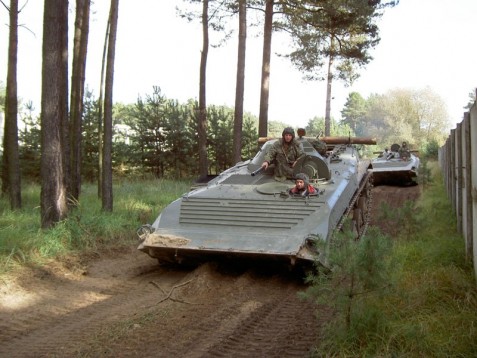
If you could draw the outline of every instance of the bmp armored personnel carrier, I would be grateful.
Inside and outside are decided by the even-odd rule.
[[[372,160],[370,168],[373,174],[373,181],[374,185],[416,185],[417,182],[420,159],[415,155],[418,151],[408,149],[407,145],[401,146],[398,144],[393,144],[389,151],[387,148],[382,152],[375,152],[375,154],[379,154],[378,157]]]
[[[313,262],[317,257],[325,264],[326,258],[325,252],[318,252],[314,243],[318,240],[328,242],[336,231],[341,229],[347,216],[351,217],[346,222],[356,237],[364,235],[369,221],[371,189],[371,173],[367,170],[370,164],[369,160],[361,160],[357,148],[361,144],[375,144],[375,140],[367,138],[330,137],[321,138],[320,144],[326,143],[325,156],[318,153],[317,138],[302,137],[297,138],[306,153],[294,166],[294,173],[304,173],[308,175],[312,184],[318,189],[318,195],[305,197],[290,196],[287,191],[295,185],[293,180],[279,182],[275,180],[273,163],[264,171],[260,170],[265,154],[276,139],[265,138],[263,146],[253,159],[237,164],[202,186],[197,187],[176,200],[166,207],[152,225],[145,225],[137,231],[141,242],[138,249],[163,262],[187,262],[192,259],[202,261],[219,257],[251,258],[280,260],[293,264],[300,262]]]

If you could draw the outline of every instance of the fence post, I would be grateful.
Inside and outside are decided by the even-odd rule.
[[[472,252],[474,271],[475,277],[477,277],[477,155],[474,153],[477,153],[477,106],[475,102],[470,111],[469,120],[470,130],[470,153],[471,161],[470,165],[471,173],[471,180],[470,185],[472,205],[472,242],[470,243],[472,246]]]
[[[456,175],[457,170],[456,165],[457,167],[456,158],[456,130],[452,128],[450,139],[450,161],[449,165],[451,170],[450,176],[451,194],[450,192],[451,198],[450,196],[453,211],[455,215],[457,213],[456,208],[457,204],[456,195],[457,173]]]
[[[472,184],[471,161],[472,155],[471,148],[470,125],[470,113],[466,112],[464,115],[464,119],[462,123],[462,127],[464,146],[463,145],[464,153],[464,170],[463,172],[464,176],[463,180],[464,184],[464,204],[463,231],[465,242],[465,246],[466,260],[472,260],[473,242],[473,225],[472,220],[473,216],[472,199]]]
[[[457,123],[455,133],[456,137],[455,141],[456,153],[456,210],[457,228],[458,232],[462,234],[463,230],[463,170],[464,172],[463,163],[463,156],[462,123]]]

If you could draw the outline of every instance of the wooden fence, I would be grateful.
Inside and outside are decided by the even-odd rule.
[[[463,235],[465,242],[465,250],[466,258],[473,261],[475,277],[477,277],[477,101],[469,111],[464,114],[464,119],[452,130],[444,146],[439,149],[439,163],[444,179],[444,183],[457,220],[457,229]]]

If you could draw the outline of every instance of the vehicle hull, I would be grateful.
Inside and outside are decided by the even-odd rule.
[[[411,154],[409,159],[405,160],[398,158],[387,159],[383,158],[378,158],[371,161],[371,169],[373,173],[373,181],[374,185],[416,185],[418,180],[419,158],[413,154]]]
[[[251,175],[261,164],[260,152],[253,160],[240,163],[219,175],[208,183],[185,194],[165,208],[150,228],[150,232],[140,235],[142,241],[138,248],[161,262],[167,261],[182,262],[193,260],[201,261],[213,257],[259,258],[284,261],[294,264],[299,261],[311,262],[318,258],[323,262],[327,260],[325,250],[317,249],[316,242],[326,243],[342,222],[345,215],[350,213],[350,203],[357,203],[358,192],[365,186],[364,192],[368,197],[370,188],[367,184],[369,161],[361,160],[355,148],[350,145],[343,145],[334,149],[334,154],[328,158],[323,158],[304,142],[307,156],[303,163],[303,171],[311,165],[318,169],[316,177],[312,182],[318,190],[319,195],[306,197],[291,197],[287,192],[294,185],[294,181],[276,182],[272,171]]]

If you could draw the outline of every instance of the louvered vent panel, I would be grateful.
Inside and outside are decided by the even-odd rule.
[[[387,161],[389,162],[375,162],[372,164],[373,168],[392,168],[396,167],[397,168],[401,167],[405,167],[409,165],[409,163],[397,162],[398,161],[394,162]]]
[[[317,202],[291,199],[284,201],[262,200],[227,200],[204,198],[183,198],[181,206],[180,224],[192,224],[218,226],[239,227],[282,228],[291,228],[300,223],[307,217],[311,215],[321,205]]]

